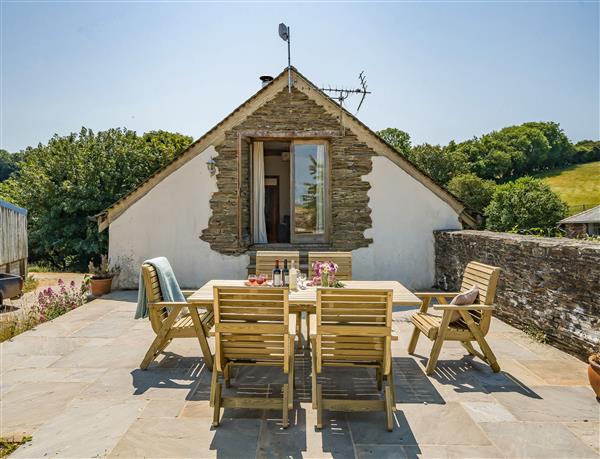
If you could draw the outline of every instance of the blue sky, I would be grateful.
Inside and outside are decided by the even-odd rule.
[[[395,126],[410,133],[414,143],[446,143],[451,139],[462,140],[513,124],[537,120],[557,120],[572,140],[599,138],[599,2],[534,2],[320,3],[276,3],[12,2],[1,0],[2,65],[1,148],[15,151],[86,126],[96,130],[122,126],[141,132],[159,129],[181,132],[198,138],[258,89],[260,74],[278,74],[286,65],[286,45],[277,36],[277,24],[284,20],[292,29],[292,64],[316,84],[355,86],[359,72],[365,70],[372,94],[367,99],[358,116],[374,130]]]

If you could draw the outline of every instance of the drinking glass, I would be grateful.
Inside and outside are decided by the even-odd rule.
[[[266,277],[262,274],[261,274],[257,277],[256,278],[256,282],[258,285],[262,285],[266,280]]]
[[[305,289],[305,282],[307,278],[306,274],[300,271],[299,270],[298,275],[299,286],[301,289]]]
[[[252,274],[248,275],[248,281],[250,285],[255,285],[257,281],[257,276],[255,274]]]

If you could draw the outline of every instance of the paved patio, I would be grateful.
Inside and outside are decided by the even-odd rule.
[[[436,457],[491,458],[502,457],[600,457],[600,407],[587,383],[586,364],[549,346],[538,343],[499,320],[494,320],[488,338],[503,371],[496,375],[483,363],[466,355],[458,344],[445,343],[435,376],[428,378],[423,367],[432,344],[421,336],[416,357],[405,353],[411,328],[407,318],[411,311],[399,310],[394,313],[394,328],[400,339],[393,346],[397,398],[396,427],[392,433],[386,432],[384,413],[327,413],[324,431],[315,431],[316,414],[310,406],[310,358],[297,354],[296,401],[290,429],[281,430],[277,412],[226,410],[219,429],[212,429],[208,396],[211,376],[203,364],[198,343],[189,339],[171,343],[161,361],[142,372],[138,367],[153,336],[148,320],[133,320],[136,292],[116,292],[1,345],[1,435],[28,434],[34,438],[10,457],[277,457]],[[325,390],[366,396],[376,386],[368,370],[330,372],[323,379]],[[256,369],[242,369],[232,381],[236,388],[262,396],[279,391],[278,385],[261,385],[263,375]]]

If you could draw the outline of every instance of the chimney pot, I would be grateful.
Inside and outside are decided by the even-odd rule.
[[[271,76],[269,75],[264,75],[259,77],[260,81],[261,79],[261,87],[263,87],[263,88],[273,81],[275,79]]]

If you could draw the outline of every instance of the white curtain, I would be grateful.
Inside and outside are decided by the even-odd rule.
[[[321,144],[317,144],[316,171],[316,223],[315,234],[323,234],[325,230],[324,200],[325,196],[325,146]]]
[[[265,196],[264,173],[264,153],[263,142],[253,142],[252,154],[253,162],[253,208],[253,225],[254,243],[268,243],[267,238],[265,216]]]

